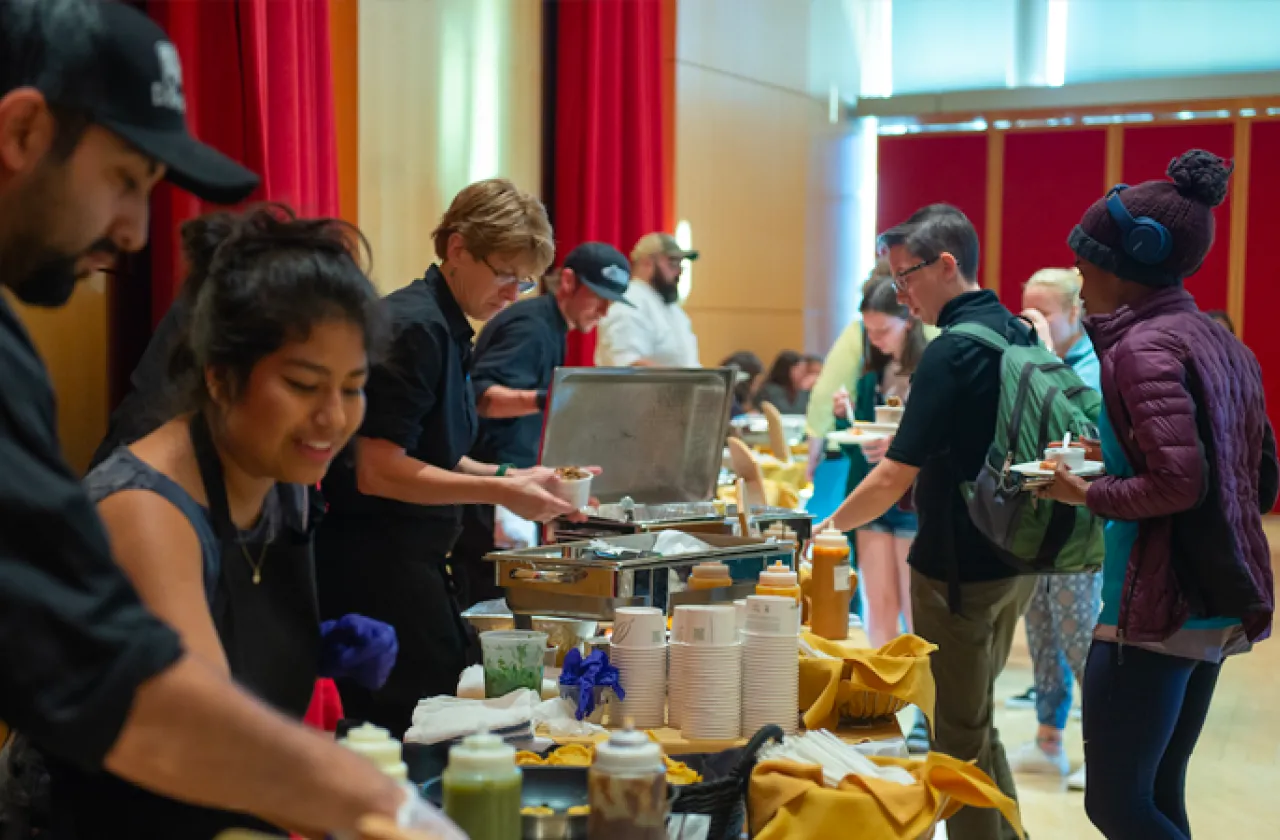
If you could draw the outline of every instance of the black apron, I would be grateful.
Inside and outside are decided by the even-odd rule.
[[[316,544],[322,618],[333,619],[353,612],[390,624],[396,630],[399,647],[397,659],[385,686],[373,692],[345,679],[336,680],[346,718],[370,722],[389,730],[397,738],[403,738],[420,698],[456,693],[459,676],[466,666],[480,661],[478,637],[460,614],[457,589],[450,567],[452,550],[440,551],[442,522],[423,518],[391,516],[344,516],[328,514],[319,528]],[[456,532],[447,542],[456,542]]]
[[[206,493],[211,521],[221,541],[221,564],[215,592],[208,593],[215,625],[235,680],[287,716],[302,720],[309,705],[316,681],[320,642],[311,535],[286,526],[265,545],[260,541],[243,545],[229,514],[222,467],[202,414],[197,413],[191,421],[191,437]],[[285,836],[284,832],[250,815],[194,806],[151,793],[107,773],[89,774],[65,764],[51,761],[54,807],[51,837],[61,840],[209,840],[228,828],[245,828]],[[260,581],[255,584],[247,553],[256,563],[261,556]]]

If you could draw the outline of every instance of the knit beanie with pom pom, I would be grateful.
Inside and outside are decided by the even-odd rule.
[[[1132,218],[1147,217],[1162,224],[1170,234],[1172,249],[1164,260],[1154,265],[1143,264],[1131,257],[1124,251],[1121,226],[1109,214],[1105,197],[1095,202],[1069,236],[1068,243],[1077,256],[1126,280],[1154,287],[1176,286],[1200,268],[1214,240],[1215,223],[1212,208],[1222,203],[1226,196],[1228,179],[1234,166],[1204,150],[1194,149],[1173,160],[1167,170],[1168,180],[1152,180],[1118,191],[1118,197]]]

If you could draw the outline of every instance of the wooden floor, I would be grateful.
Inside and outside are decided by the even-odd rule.
[[[1280,638],[1263,642],[1248,654],[1229,659],[1223,669],[1206,725],[1190,766],[1188,785],[1188,810],[1195,840],[1249,840],[1280,837]],[[1017,778],[1024,822],[1034,840],[1094,840],[1101,837],[1085,816],[1082,793],[1066,791],[1065,783],[1048,777],[1023,775]],[[996,684],[997,722],[1005,746],[1012,748],[1034,736],[1036,724],[1034,710],[1008,710],[1003,707],[1004,698],[1023,691],[1033,682],[1024,633],[1019,631],[1009,666]],[[1073,769],[1082,757],[1080,723],[1072,720],[1066,733]],[[1274,560],[1280,557],[1280,517],[1267,522]]]

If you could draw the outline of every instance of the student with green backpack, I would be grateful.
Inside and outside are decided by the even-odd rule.
[[[1031,326],[1002,306],[994,292],[978,287],[979,241],[973,225],[957,207],[930,204],[881,236],[899,296],[914,316],[943,330],[923,354],[912,381],[911,398],[889,451],[834,514],[829,524],[848,532],[880,516],[913,487],[920,529],[910,554],[912,611],[916,633],[939,646],[931,661],[937,689],[934,750],[975,762],[1009,796],[1016,797],[1014,781],[993,720],[993,684],[1007,660],[1017,623],[1031,596],[1035,573],[1096,569],[1101,557],[1101,527],[1088,512],[1042,501],[1026,491],[1012,465],[1041,459],[1043,448],[1069,431],[1076,435],[1091,430],[1100,406],[1074,373],[1039,342]],[[951,840],[1008,840],[1017,834],[994,810],[963,809],[947,822]]]

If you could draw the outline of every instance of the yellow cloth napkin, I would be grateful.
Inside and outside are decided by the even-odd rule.
[[[844,836],[856,824],[860,840],[919,840],[938,818],[947,819],[964,806],[995,808],[1012,824],[1020,837],[1024,837],[1016,803],[1002,793],[986,774],[973,765],[942,754],[931,753],[923,759],[900,759],[872,756],[872,763],[905,767],[918,781],[917,785],[905,786],[875,778],[851,775],[842,780],[837,788],[825,788],[820,766],[779,760],[759,762],[752,774],[748,793],[751,835],[759,840],[790,840],[797,838]]]
[[[928,657],[938,647],[915,635],[903,634],[877,650],[857,648],[852,642],[828,640],[806,632],[802,637],[810,647],[836,659],[801,656],[799,699],[806,729],[837,730],[842,716],[867,717],[864,692],[889,696],[918,707],[932,726],[936,697],[936,689]]]

